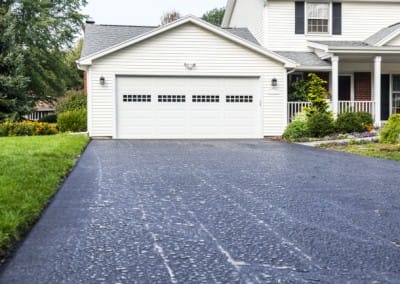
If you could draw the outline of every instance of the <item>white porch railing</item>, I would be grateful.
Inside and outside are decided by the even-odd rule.
[[[366,112],[371,114],[374,119],[375,115],[375,102],[373,101],[339,101],[338,104],[338,114],[342,113],[343,112]],[[297,113],[302,112],[303,108],[306,107],[310,106],[310,102],[288,102],[288,123],[289,123],[293,120]],[[332,101],[330,104],[332,110],[332,103],[333,105]]]
[[[288,102],[288,123],[289,123],[293,120],[297,113],[303,112],[302,111],[304,107],[308,107],[312,104],[308,102]]]
[[[338,104],[338,112],[339,114],[343,112],[366,112],[371,114],[374,119],[375,113],[375,102],[373,101],[339,101]]]

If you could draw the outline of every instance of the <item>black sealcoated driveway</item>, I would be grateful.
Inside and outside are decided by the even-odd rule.
[[[0,283],[278,283],[400,283],[400,163],[363,157],[288,144],[251,140],[228,141],[92,141],[77,166],[42,217],[15,253],[3,267],[0,276]]]

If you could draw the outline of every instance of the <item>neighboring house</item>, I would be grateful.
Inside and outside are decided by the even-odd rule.
[[[400,19],[400,1],[346,1],[338,2],[320,1],[304,2],[269,0],[229,0],[222,28],[216,27],[190,15],[162,27],[108,26],[91,23],[86,26],[83,50],[77,67],[86,71],[88,100],[88,128],[91,136],[122,138],[256,138],[281,135],[291,117],[303,103],[288,103],[288,85],[312,71],[328,80],[332,97],[332,109],[336,113],[349,108],[367,111],[374,115],[377,126],[400,108],[400,50],[400,25],[392,25]]]
[[[34,121],[37,121],[47,116],[55,114],[56,111],[55,104],[53,103],[38,101],[40,102],[37,102],[35,107],[35,111],[30,114],[25,116],[26,119]]]

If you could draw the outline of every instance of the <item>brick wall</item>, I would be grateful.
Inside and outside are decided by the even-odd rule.
[[[372,87],[371,78],[371,73],[369,72],[363,72],[361,73],[354,73],[354,80],[355,96],[355,100],[358,101],[370,101],[371,99],[371,85]]]

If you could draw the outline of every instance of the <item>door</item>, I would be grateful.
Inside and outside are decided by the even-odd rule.
[[[393,75],[392,90],[392,114],[395,114],[400,113],[400,75]]]
[[[124,139],[211,139],[234,138],[262,138],[262,127],[260,87],[259,78],[188,78],[166,77],[118,77],[117,82],[117,124],[117,138]]]
[[[349,75],[342,75],[340,76],[339,77],[339,101],[350,101],[351,99],[351,76]]]
[[[381,77],[381,120],[385,121],[389,119],[390,113],[390,75],[384,73]]]

